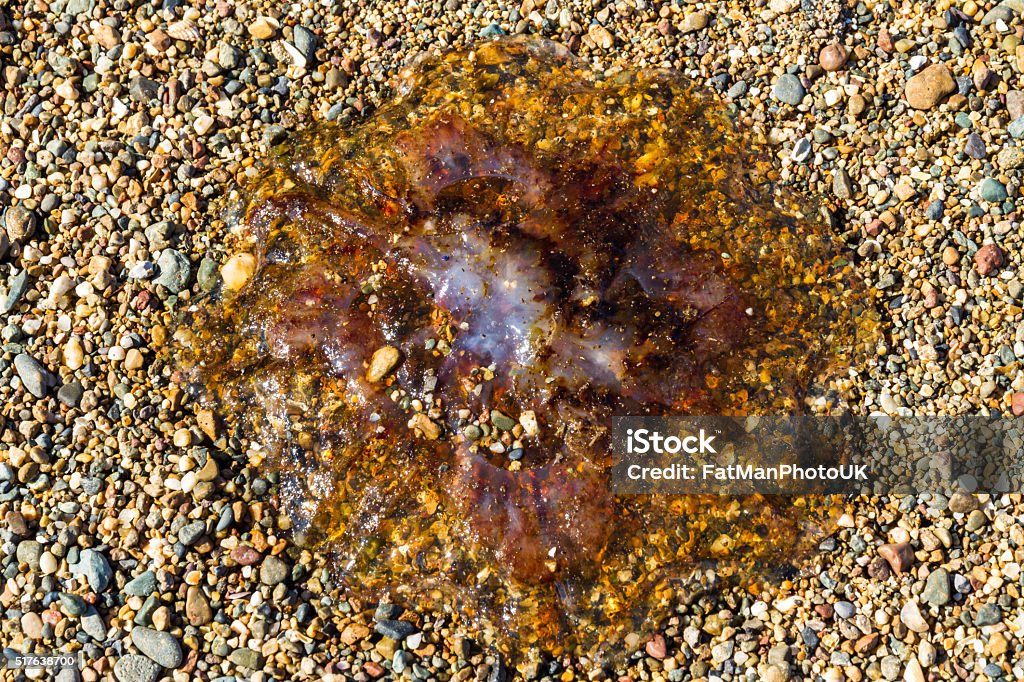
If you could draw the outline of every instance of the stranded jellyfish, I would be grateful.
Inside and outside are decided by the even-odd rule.
[[[596,76],[555,43],[533,39],[488,42],[469,51],[424,59],[403,73],[393,99],[366,121],[353,125],[317,124],[290,145],[249,189],[239,215],[236,263],[254,264],[252,275],[195,310],[193,378],[226,415],[233,415],[281,476],[280,495],[302,537],[332,552],[339,577],[361,590],[399,600],[455,605],[460,618],[492,624],[502,646],[521,649],[612,646],[662,616],[686,573],[706,560],[724,565],[770,565],[792,555],[808,526],[807,505],[793,499],[615,496],[609,491],[610,427],[612,415],[790,414],[830,403],[819,376],[846,348],[848,274],[823,228],[786,198],[707,97],[675,73],[647,69]]]

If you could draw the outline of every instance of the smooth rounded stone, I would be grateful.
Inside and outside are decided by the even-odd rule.
[[[44,398],[54,379],[48,370],[32,356],[26,353],[21,353],[14,358],[14,367],[26,390],[36,398]]]
[[[64,345],[62,351],[62,355],[65,366],[72,371],[76,371],[84,365],[85,357],[84,347],[77,336],[72,336]]]
[[[283,582],[289,577],[290,570],[287,564],[283,561],[275,556],[270,555],[265,558],[262,563],[260,569],[260,579],[265,585],[274,586]]]
[[[257,264],[254,254],[244,253],[233,255],[224,265],[220,273],[222,279],[226,288],[233,291],[241,290],[248,282],[255,271]]]
[[[917,633],[923,633],[930,629],[928,624],[920,610],[918,603],[912,599],[905,603],[900,612],[900,620],[910,630]]]
[[[8,208],[4,215],[4,224],[8,238],[13,242],[22,242],[32,236],[36,228],[37,220],[35,213],[22,205],[18,204]]]
[[[905,88],[905,95],[909,105],[914,109],[923,110],[931,109],[947,96],[957,90],[957,85],[948,68],[942,64],[934,64],[927,67],[920,72],[908,79]]]
[[[856,607],[851,603],[847,601],[839,601],[834,604],[834,611],[836,616],[845,620],[853,617],[856,612]]]
[[[113,577],[113,572],[105,556],[97,550],[89,548],[81,551],[79,561],[73,568],[73,574],[84,576],[93,591],[99,593],[106,589]]]
[[[1006,188],[1002,183],[997,180],[990,178],[985,178],[979,185],[979,194],[984,201],[995,203],[999,203],[1005,200],[1008,196]]]
[[[107,629],[106,625],[99,613],[93,607],[89,607],[86,613],[81,619],[80,623],[83,631],[96,641],[101,643],[106,641]]]
[[[183,659],[181,646],[177,639],[169,633],[143,627],[134,627],[130,634],[132,643],[140,652],[164,668],[174,669],[180,665]]]
[[[133,654],[127,654],[118,659],[114,666],[114,674],[119,682],[156,682],[160,674],[160,666],[147,657]]]
[[[43,550],[39,542],[32,540],[24,540],[19,543],[15,552],[18,563],[28,564],[30,571],[38,571],[39,567],[39,563]]]
[[[248,648],[239,648],[231,651],[227,658],[237,666],[248,669],[253,670],[259,669],[263,663],[263,656],[258,652]]]
[[[785,103],[795,106],[800,104],[806,94],[806,90],[798,77],[793,74],[783,74],[776,82],[773,88],[773,94],[776,99]]]
[[[164,287],[174,294],[179,293],[187,288],[191,275],[191,265],[189,259],[178,250],[167,248],[162,251],[157,263],[160,274],[153,282]]]
[[[853,184],[851,178],[845,169],[838,169],[833,176],[833,185],[832,189],[835,196],[840,199],[848,199],[852,198],[854,190]]]
[[[220,275],[218,265],[216,261],[208,257],[204,257],[200,263],[197,273],[197,282],[201,290],[207,294],[215,290],[220,281]]]
[[[190,625],[197,627],[201,626],[211,621],[213,617],[209,602],[205,596],[201,587],[193,585],[189,587],[186,593],[185,608],[186,617]]]
[[[974,624],[979,627],[994,625],[1002,621],[1002,613],[1000,607],[996,604],[986,603],[979,608],[974,618]]]
[[[43,622],[38,614],[30,611],[22,615],[20,621],[21,630],[28,639],[37,640],[41,639],[43,628]]]
[[[806,138],[800,138],[794,146],[791,157],[796,162],[801,163],[805,161],[810,157],[812,149],[812,145],[810,140]]]
[[[925,587],[921,594],[921,598],[930,605],[937,607],[947,604],[951,598],[949,573],[943,568],[939,568],[928,575],[925,583]]]
[[[44,551],[41,555],[39,561],[39,570],[42,575],[51,575],[57,572],[59,566],[59,562],[55,556],[49,551]]]
[[[976,532],[988,524],[988,518],[984,512],[977,509],[969,513],[965,526],[969,532]]]
[[[833,43],[823,48],[819,54],[819,65],[826,71],[830,72],[842,69],[845,65],[849,55],[848,51],[844,46],[837,43]]]

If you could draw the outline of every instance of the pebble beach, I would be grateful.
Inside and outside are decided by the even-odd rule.
[[[571,655],[538,661],[511,660],[481,645],[451,614],[356,599],[330,578],[330,559],[295,543],[277,498],[276,476],[262,469],[245,436],[190,399],[170,352],[181,310],[241,273],[221,211],[275,146],[312,121],[358,122],[387,100],[397,71],[423,51],[460,49],[505,35],[537,34],[563,43],[598,73],[638,67],[672,68],[716,95],[736,126],[770,157],[775,180],[815,206],[871,291],[881,329],[871,357],[842,377],[866,413],[1024,415],[1024,292],[1020,211],[1024,146],[1024,2],[709,2],[628,0],[606,3],[549,0],[299,3],[158,0],[25,0],[0,4],[0,562],[0,644],[5,654],[75,652],[82,668],[59,671],[0,669],[0,679],[116,680],[120,682],[269,680],[566,681],[1024,680],[1024,500],[1020,494],[866,497],[846,501],[835,530],[795,569],[752,591],[729,585],[704,570],[655,633],[637,632],[612,666]]]

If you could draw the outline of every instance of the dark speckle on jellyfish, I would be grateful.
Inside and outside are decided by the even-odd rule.
[[[314,125],[249,188],[240,223],[257,268],[248,283],[195,313],[192,377],[223,410],[239,416],[282,476],[281,496],[302,535],[335,553],[341,578],[362,589],[422,603],[453,602],[468,621],[493,623],[501,646],[512,649],[614,648],[625,634],[655,623],[688,569],[708,560],[750,566],[784,562],[805,537],[809,505],[790,499],[615,496],[609,491],[609,432],[612,415],[795,413],[805,410],[809,383],[840,354],[851,313],[844,300],[850,278],[827,233],[786,200],[720,114],[714,100],[671,72],[640,70],[598,78],[555,43],[532,39],[484,43],[469,52],[424,59],[404,72],[394,100],[356,126]]]

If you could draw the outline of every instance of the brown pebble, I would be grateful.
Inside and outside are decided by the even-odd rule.
[[[948,246],[943,250],[942,257],[943,263],[948,266],[952,266],[958,263],[960,258],[960,255],[956,248],[952,246]]]
[[[948,95],[956,91],[956,83],[947,67],[942,64],[933,64],[912,77],[906,82],[905,93],[907,101],[912,108],[920,110],[927,110],[932,108]]]
[[[987,276],[1001,268],[1004,263],[1004,259],[1003,254],[999,247],[993,244],[987,244],[978,249],[974,256],[977,272],[982,276]]]
[[[861,636],[854,644],[854,648],[857,653],[862,655],[874,651],[877,647],[880,641],[880,635],[876,632],[875,632]]]
[[[1024,392],[1015,392],[1011,397],[1011,407],[1012,413],[1016,416],[1024,415]]]
[[[888,30],[883,28],[879,32],[877,38],[877,44],[878,48],[887,53],[891,54],[894,50],[894,45],[891,34]]]
[[[819,55],[819,65],[826,71],[838,71],[845,65],[849,55],[848,50],[843,46],[837,43],[833,43],[822,49]]]
[[[247,566],[257,563],[261,557],[260,553],[252,547],[248,545],[243,544],[237,546],[231,550],[230,555],[231,559],[240,565]]]
[[[645,650],[648,655],[656,659],[661,660],[665,658],[667,654],[667,647],[665,638],[659,634],[654,634],[648,641],[645,647]]]
[[[899,574],[906,572],[912,564],[914,559],[913,551],[908,543],[895,543],[880,546],[878,550],[879,555],[888,562],[893,571]]]
[[[393,346],[383,346],[375,351],[371,357],[366,374],[366,380],[371,383],[375,383],[380,381],[388,375],[398,364],[401,358],[401,352]]]

